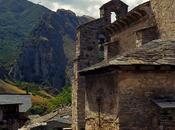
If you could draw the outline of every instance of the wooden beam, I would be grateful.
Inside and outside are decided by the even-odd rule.
[[[124,17],[123,20],[126,24],[128,27],[129,25],[129,19],[126,17]]]
[[[132,12],[138,15],[138,16],[143,17],[143,14],[138,11],[136,11]]]
[[[116,25],[120,31],[121,31],[123,27],[121,25],[118,21],[114,23],[115,27]]]
[[[135,18],[133,19],[137,20],[143,16],[138,15],[138,14],[134,12],[130,14]]]
[[[109,28],[105,28],[107,29],[105,30],[111,34],[113,34],[113,30],[112,32],[111,27],[107,27]]]
[[[128,25],[122,18],[121,20],[117,21],[123,25],[123,27],[124,27]]]
[[[142,14],[142,16],[148,15],[147,14],[147,12],[146,11],[142,9],[138,9],[137,12],[140,12],[138,13]]]
[[[133,21],[135,20],[131,14],[127,16],[128,20],[129,20],[129,24]]]

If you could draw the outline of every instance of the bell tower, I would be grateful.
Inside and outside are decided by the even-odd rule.
[[[105,18],[106,22],[106,23],[110,24],[111,22],[111,14],[113,11],[116,15],[116,19],[117,19],[126,15],[128,11],[128,5],[123,2],[119,0],[112,0],[102,6],[100,9],[100,16],[101,18]]]

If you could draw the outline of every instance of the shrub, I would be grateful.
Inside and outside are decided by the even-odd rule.
[[[42,115],[46,113],[47,109],[45,106],[39,105],[34,105],[29,111],[29,113],[33,115],[38,115],[36,114]]]
[[[52,99],[51,100],[49,103],[49,111],[55,110],[55,109],[65,105],[67,105],[71,104],[72,98],[71,94],[72,96],[72,91],[70,86],[65,86],[62,90],[59,95],[58,95]]]

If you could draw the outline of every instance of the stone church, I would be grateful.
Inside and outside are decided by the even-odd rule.
[[[128,10],[128,5],[119,0],[112,0],[100,7],[100,18],[80,26],[77,30],[76,57],[74,63],[74,70],[72,112],[73,130],[157,130],[175,130],[175,0],[152,0],[142,4],[129,11]],[[113,12],[116,16],[116,21],[112,22],[110,17]]]

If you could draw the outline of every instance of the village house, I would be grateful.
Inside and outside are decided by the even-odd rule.
[[[65,106],[65,107],[57,109],[57,110],[47,114],[43,116],[39,116],[38,118],[32,118],[30,119],[30,123],[29,123],[19,130],[70,130],[71,128],[71,106]]]
[[[76,59],[74,65],[74,71],[72,111],[72,129],[75,130],[137,130],[175,130],[175,48],[175,0],[152,0],[140,5],[128,12],[128,5],[119,0],[112,0],[100,7],[100,18],[80,26],[77,30]],[[116,14],[116,21],[112,22],[111,17],[112,12]]]
[[[0,94],[0,130],[18,130],[18,128],[22,127],[24,124],[28,119],[26,113],[31,107],[32,106],[31,99],[31,95],[17,94]]]

